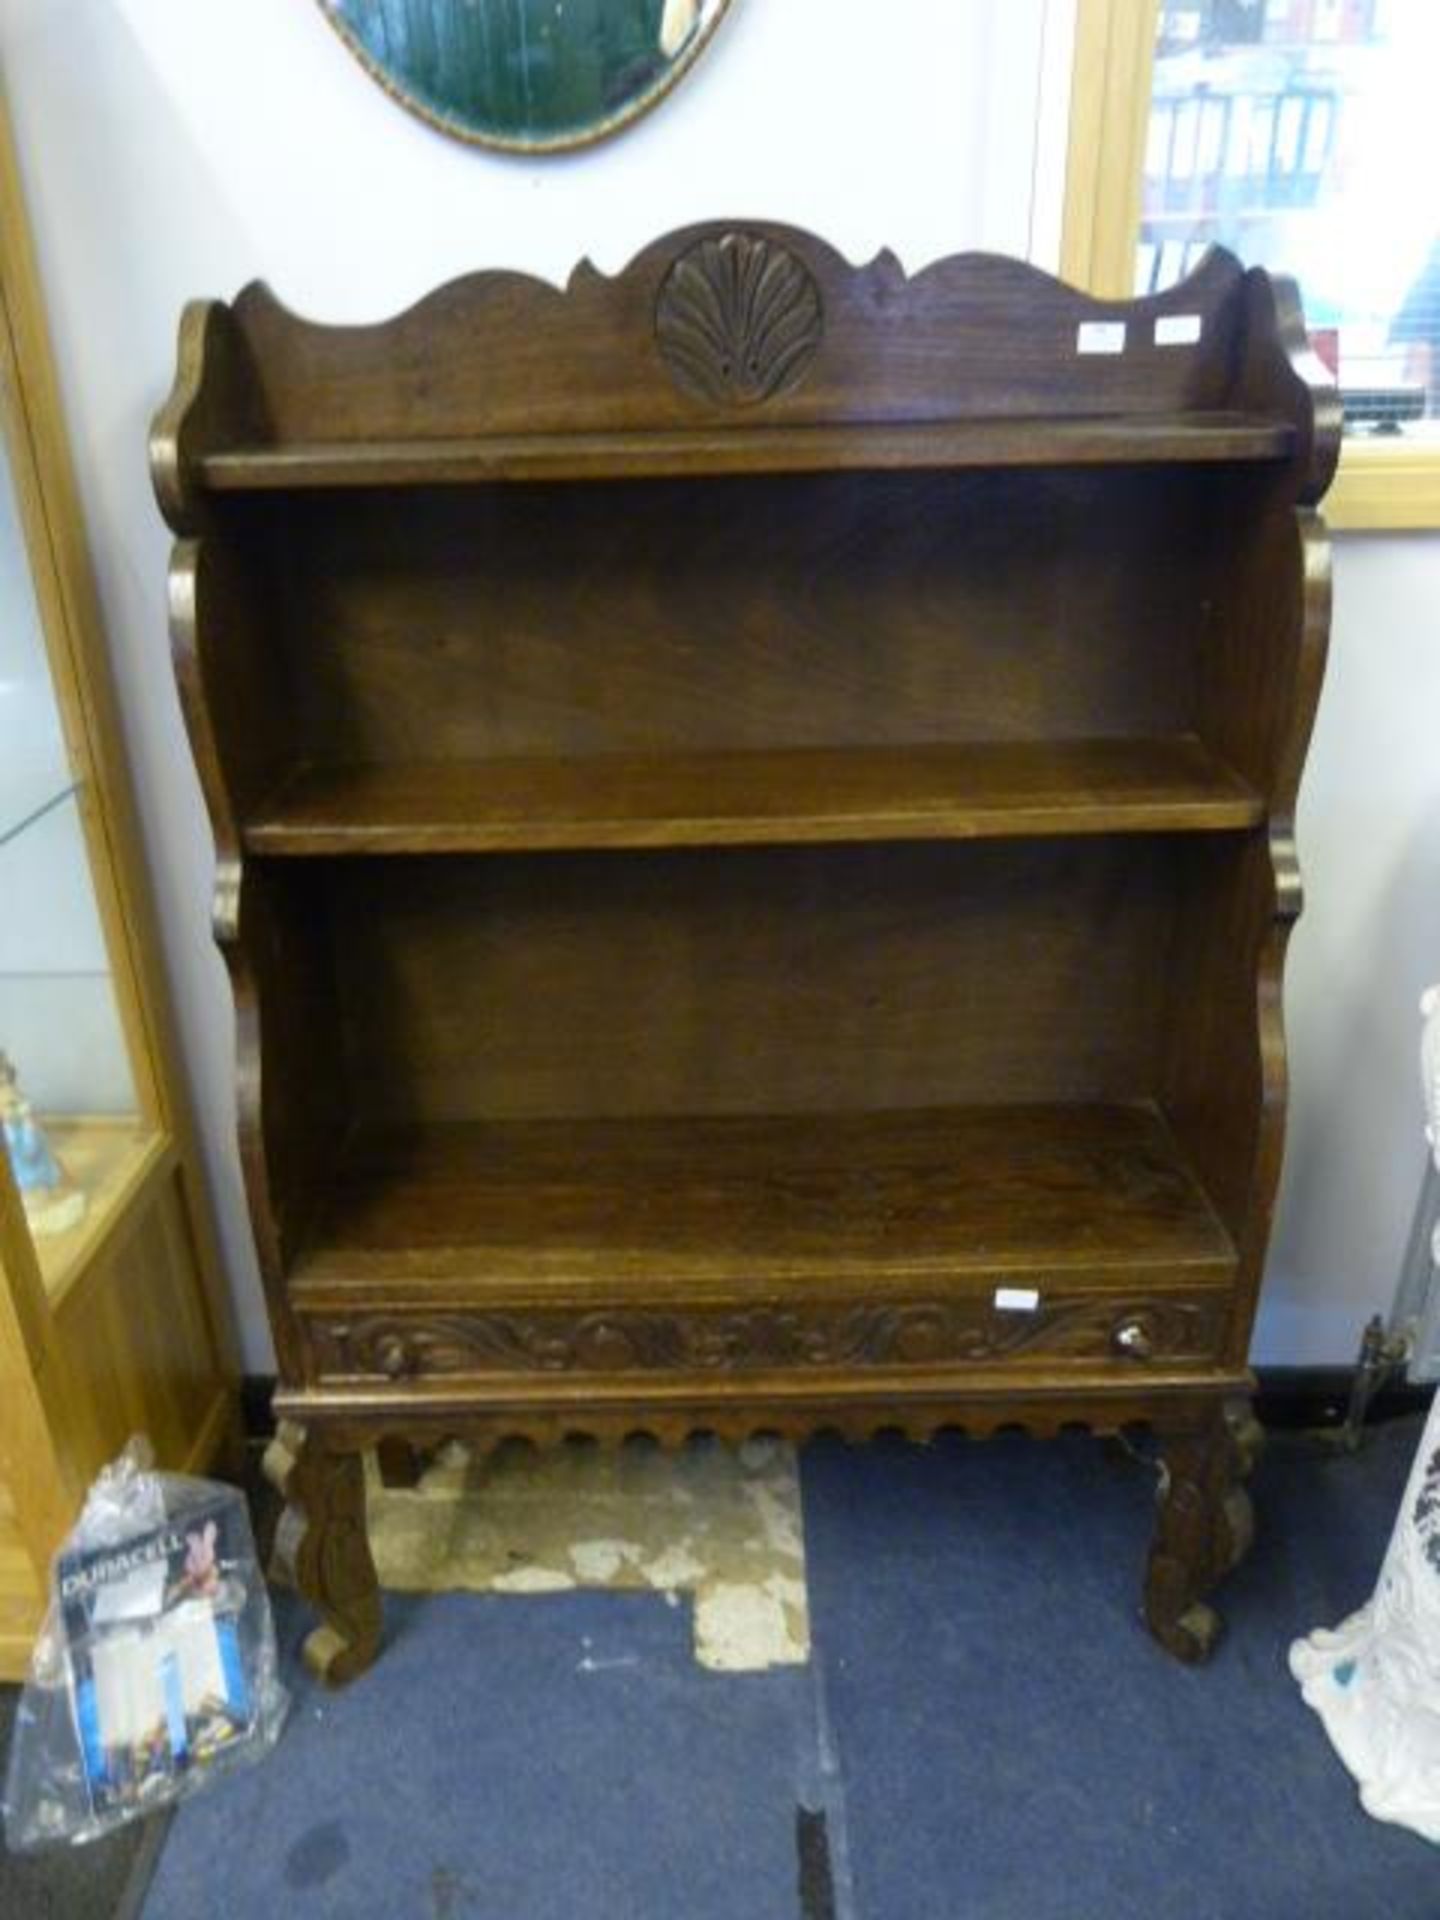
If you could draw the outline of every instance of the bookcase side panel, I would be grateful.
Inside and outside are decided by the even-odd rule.
[[[1216,648],[1207,655],[1211,709],[1225,745],[1267,795],[1268,821],[1252,834],[1195,848],[1181,908],[1172,974],[1166,1111],[1239,1248],[1241,1261],[1233,1359],[1243,1363],[1266,1253],[1282,1161],[1287,1083],[1283,1013],[1284,967],[1289,935],[1303,904],[1294,826],[1298,788],[1323,679],[1330,618],[1329,544],[1318,513],[1281,507],[1259,521],[1238,563]]]

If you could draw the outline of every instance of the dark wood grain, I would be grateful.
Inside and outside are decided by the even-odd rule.
[[[1148,1107],[983,1108],[819,1116],[680,1117],[455,1124],[356,1139],[337,1169],[291,1283],[304,1301],[346,1282],[403,1303],[412,1283],[445,1284],[470,1300],[773,1298],[777,1288],[836,1293],[860,1281],[878,1293],[943,1281],[968,1290],[1026,1276],[1042,1290],[1054,1282],[1109,1287],[1225,1284],[1233,1272],[1234,1248],[1156,1111]]]
[[[1162,1474],[1156,1532],[1147,1568],[1145,1613],[1152,1632],[1169,1651],[1188,1664],[1205,1660],[1212,1651],[1220,1629],[1219,1617],[1204,1597],[1247,1553],[1254,1530],[1249,1498],[1240,1482],[1249,1468],[1258,1429],[1244,1402],[1222,1401],[1207,1408],[1197,1422],[1187,1422],[1162,1434]]]
[[[977,842],[356,861],[276,862],[332,931],[336,988],[328,1019],[343,1031],[349,1083],[368,1118],[401,1124],[478,1119],[844,1111],[984,1102],[1119,1101],[1153,1096],[1162,1076],[1171,957],[1191,835]]]
[[[400,1304],[360,1303],[355,1279],[347,1279],[343,1302],[326,1309],[324,1276],[296,1289],[315,1385],[448,1394],[468,1378],[493,1401],[524,1399],[558,1382],[569,1393],[626,1394],[640,1375],[672,1395],[687,1383],[702,1390],[716,1375],[851,1376],[874,1383],[888,1373],[906,1388],[918,1377],[972,1381],[978,1370],[1031,1372],[1040,1361],[1073,1379],[1106,1380],[1120,1359],[1146,1375],[1209,1372],[1222,1345],[1230,1310],[1230,1291],[1195,1267],[1149,1286],[1143,1269],[1131,1265],[1122,1290],[1117,1272],[1095,1287],[1070,1270],[1053,1277],[1020,1272],[1027,1285],[1020,1302],[988,1283],[993,1276],[915,1275],[905,1282],[849,1294],[842,1275],[806,1299],[790,1275],[774,1294],[719,1304],[695,1299],[635,1305],[608,1296],[602,1306],[517,1306],[489,1297],[499,1287],[470,1284],[469,1299],[453,1284],[407,1275]]]
[[[1123,467],[1170,463],[1284,462],[1294,449],[1294,427],[1283,418],[1216,411],[1205,415],[947,420],[916,426],[747,428],[716,437],[682,429],[641,433],[497,435],[491,438],[308,443],[214,451],[198,461],[199,482],[213,491],[301,490],[524,481],[589,480],[672,476],[695,472],[745,474],[1114,465]]]
[[[273,1400],[278,1417],[291,1418],[302,1409],[348,1448],[375,1446],[384,1435],[401,1435],[423,1451],[459,1434],[480,1453],[516,1436],[546,1447],[579,1436],[612,1447],[637,1434],[674,1449],[696,1433],[737,1443],[758,1432],[799,1442],[816,1433],[831,1433],[858,1442],[905,1434],[922,1443],[948,1431],[980,1436],[1021,1430],[1045,1438],[1082,1427],[1098,1434],[1123,1434],[1145,1425],[1160,1431],[1185,1426],[1197,1412],[1243,1396],[1254,1387],[1251,1375],[1189,1363],[1182,1368],[1112,1366],[1102,1378],[1048,1365],[915,1369],[901,1381],[893,1372],[843,1369],[728,1380],[721,1374],[671,1381],[662,1374],[607,1383],[585,1374],[572,1381],[554,1372],[504,1395],[463,1376],[397,1392],[393,1382],[353,1379],[278,1388]]]
[[[1225,491],[1225,468],[1151,471],[1046,470],[965,474],[858,474],[620,482],[609,485],[284,496],[231,501],[226,532],[244,544],[260,613],[255,645],[305,663],[283,723],[297,732],[297,756],[318,765],[812,747],[1056,741],[1198,732],[1199,648],[1225,565],[1209,530]]]
[[[328,327],[291,315],[264,286],[251,286],[221,316],[227,358],[216,379],[238,363],[250,373],[246,408],[214,406],[201,379],[185,379],[157,437],[157,464],[167,473],[166,512],[191,513],[210,456],[357,443],[677,432],[693,435],[686,462],[699,470],[746,447],[736,434],[736,397],[723,383],[708,395],[674,376],[656,320],[676,262],[711,243],[763,244],[793,255],[813,282],[819,302],[819,345],[797,379],[741,413],[746,427],[909,427],[936,422],[1246,413],[1264,420],[1293,420],[1273,331],[1247,348],[1242,387],[1236,348],[1247,326],[1245,281],[1237,261],[1217,250],[1185,281],[1150,300],[1101,303],[1018,262],[974,253],[938,263],[909,278],[888,253],[857,270],[813,237],[762,222],[740,229],[712,225],[666,236],[610,279],[582,265],[564,291],[515,273],[476,274],[438,290],[408,312],[374,326]],[[1085,322],[1118,319],[1128,328],[1124,353],[1080,353],[1078,328]],[[1199,340],[1178,348],[1155,341],[1156,319],[1176,313],[1199,320]],[[213,310],[198,306],[188,318],[186,365],[196,361]]]
[[[1123,832],[1232,830],[1256,825],[1262,817],[1261,797],[1193,738],[1155,739],[696,754],[302,767],[251,813],[244,826],[245,845],[256,853],[287,855],[464,852],[724,844],[978,838]]]
[[[1287,1079],[1283,1015],[1283,970],[1288,941],[1302,904],[1294,821],[1300,777],[1323,679],[1330,620],[1329,543],[1317,514],[1271,507],[1253,511],[1245,541],[1236,543],[1235,578],[1219,611],[1203,699],[1209,727],[1229,753],[1269,783],[1269,809],[1265,829],[1219,861],[1197,847],[1176,950],[1168,1062],[1163,1093],[1167,1110],[1242,1249],[1237,1293],[1242,1305],[1232,1332],[1234,1359],[1242,1364],[1259,1291],[1281,1172]],[[1229,515],[1222,524],[1234,540],[1238,521]]]
[[[297,1583],[322,1616],[322,1624],[306,1637],[303,1652],[307,1664],[317,1677],[331,1685],[344,1684],[372,1664],[380,1649],[382,1617],[378,1579],[368,1540],[363,1460],[358,1450],[332,1446],[330,1433],[318,1426],[305,1428],[283,1418],[264,1458],[264,1472],[287,1502],[277,1533],[276,1553],[289,1566]]]
[[[262,287],[186,310],[176,384],[151,438],[158,501],[176,531],[171,623],[185,712],[218,844],[215,924],[236,990],[241,1154],[279,1359],[303,1584],[327,1622],[311,1651],[331,1678],[360,1670],[379,1647],[379,1606],[364,1536],[360,1450],[531,1436],[906,1430],[1153,1426],[1165,1461],[1146,1617],[1172,1653],[1202,1658],[1217,1628],[1201,1597],[1245,1545],[1236,1417],[1279,1172],[1284,1106],[1282,959],[1300,899],[1293,812],[1329,631],[1328,562],[1317,502],[1338,456],[1338,400],[1306,343],[1294,289],[1219,252],[1154,299],[1097,302],[1014,261],[962,255],[908,277],[887,253],[860,268],[793,228],[714,222],[659,239],[613,277],[582,263],[563,290],[510,272],[470,275],[377,325],[331,327],[291,315]],[[1121,352],[1085,352],[1093,321],[1123,329]],[[764,279],[766,316],[731,294]]]
[[[286,1276],[323,1184],[353,1124],[343,1077],[340,1030],[336,1020],[333,952],[325,930],[318,922],[318,905],[285,871],[245,870],[232,908],[224,892],[216,921],[235,999],[237,1030],[237,1134],[260,1265],[282,1375],[295,1365],[295,1331],[288,1307]]]

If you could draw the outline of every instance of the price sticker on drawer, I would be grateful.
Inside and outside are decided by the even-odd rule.
[[[1007,1287],[1003,1286],[995,1288],[994,1305],[997,1310],[1017,1312],[1031,1312],[1037,1309],[1040,1299],[1039,1291],[1031,1288]]]

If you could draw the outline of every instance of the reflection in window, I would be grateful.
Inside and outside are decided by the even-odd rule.
[[[1440,108],[1440,4],[1435,0],[1165,0],[1161,14],[1146,151],[1137,290],[1145,293],[1173,283],[1215,242],[1298,279],[1313,342],[1340,378],[1349,432],[1440,436],[1440,177],[1433,163],[1436,118]]]

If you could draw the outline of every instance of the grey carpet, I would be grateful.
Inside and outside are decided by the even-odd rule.
[[[318,1691],[293,1664],[304,1616],[288,1598],[279,1608],[296,1694],[292,1723],[271,1759],[184,1806],[171,1827],[144,1911],[146,1920],[273,1920],[955,1920],[1440,1920],[1440,1851],[1370,1820],[1284,1667],[1288,1639],[1357,1605],[1372,1588],[1419,1429],[1408,1420],[1379,1429],[1358,1459],[1330,1457],[1296,1436],[1275,1442],[1257,1480],[1258,1547],[1225,1595],[1231,1630],[1209,1669],[1184,1670],[1153,1646],[1138,1618],[1139,1581],[1154,1494],[1149,1468],[1085,1439],[808,1448],[803,1473],[815,1659],[809,1669],[727,1677],[695,1667],[685,1615],[651,1594],[567,1593],[526,1599],[464,1594],[390,1601],[390,1645],[373,1673],[338,1696]],[[110,1920],[128,1835],[106,1851],[0,1866],[3,1920]]]

